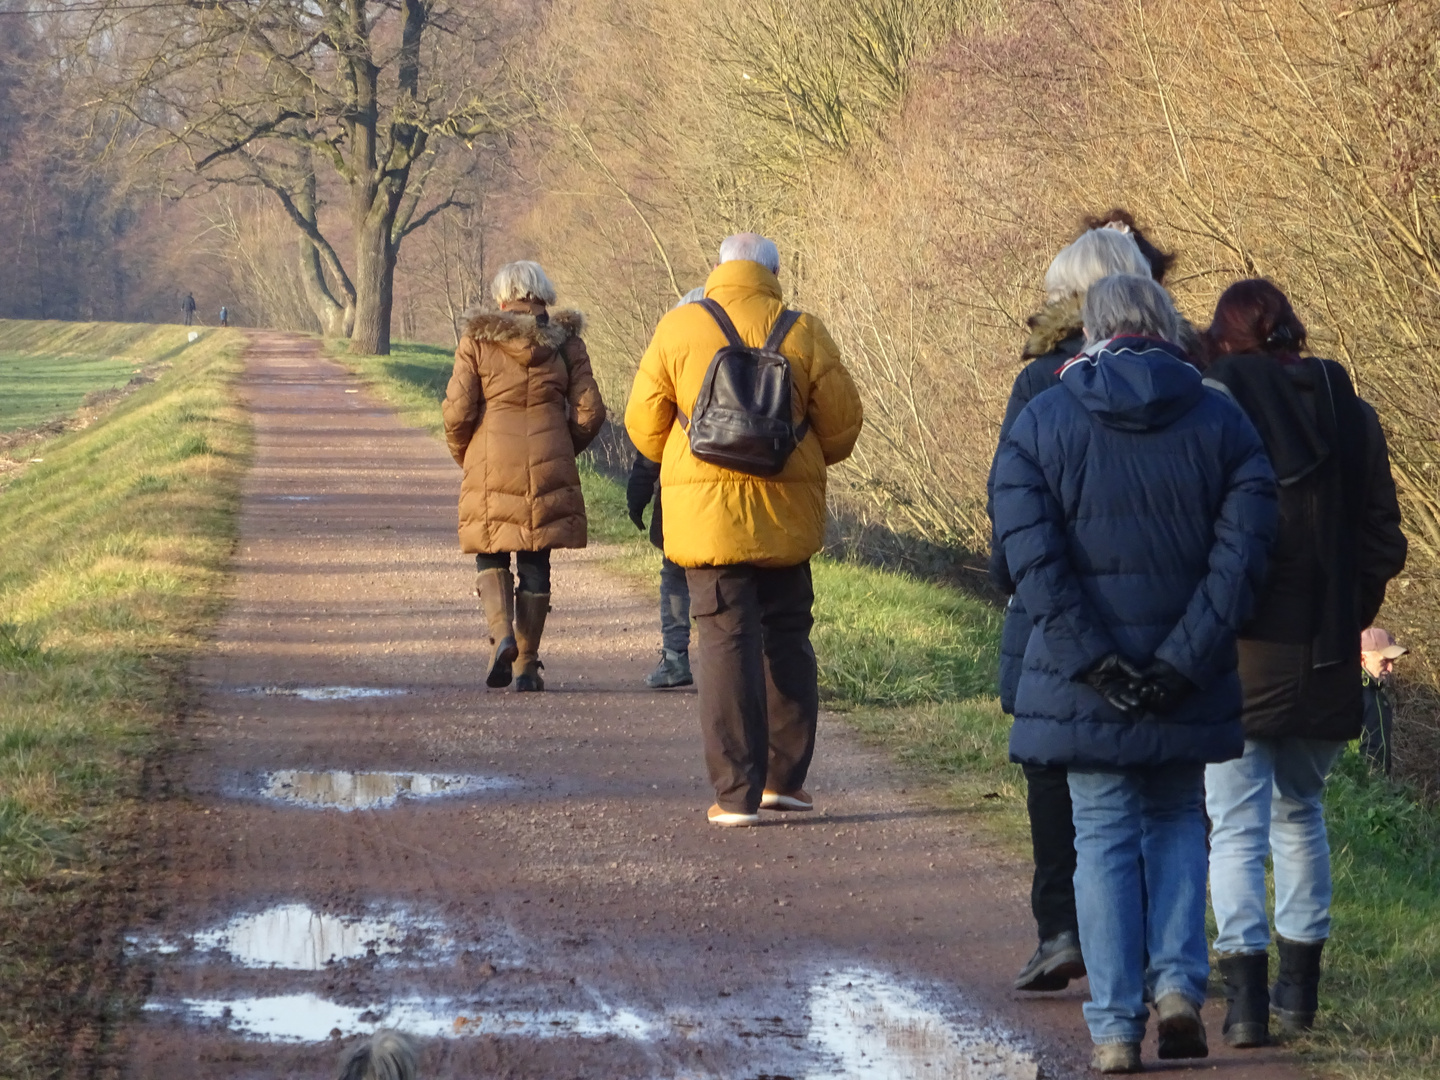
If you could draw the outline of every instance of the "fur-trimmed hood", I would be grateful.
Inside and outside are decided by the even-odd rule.
[[[1027,320],[1030,334],[1022,354],[1024,359],[1034,359],[1056,350],[1063,341],[1077,334],[1083,334],[1083,321],[1081,316],[1082,296],[1071,296],[1061,300],[1047,302],[1043,308]]]
[[[548,311],[542,308],[536,313],[476,308],[464,313],[461,318],[464,328],[464,335],[478,342],[509,346],[516,344],[530,344],[536,352],[544,350],[546,359],[561,347],[569,338],[582,336],[585,320],[581,312],[571,309]]]

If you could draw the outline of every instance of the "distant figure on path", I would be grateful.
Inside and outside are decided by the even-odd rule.
[[[222,327],[228,327],[228,307],[222,306],[219,313],[219,325]]]
[[[1080,309],[1089,286],[1105,276],[1123,273],[1161,277],[1173,258],[1150,245],[1124,211],[1112,211],[1131,223],[1124,228],[1093,228],[1056,254],[1045,274],[1046,304],[1028,320],[1030,333],[1021,355],[1028,362],[1015,379],[998,435],[1002,446],[1016,419],[1032,399],[1057,384],[1062,366],[1083,350],[1085,343]],[[1038,930],[1039,946],[1013,982],[1017,990],[1039,992],[1060,990],[1086,973],[1079,941],[1074,889],[1075,837],[1067,772],[1065,766],[1024,763],[1034,866],[1030,903]],[[1033,624],[1006,568],[1003,548],[993,538],[989,564],[991,580],[1010,598],[1003,626],[999,679],[1002,710],[1012,715],[1021,665]],[[992,506],[995,466],[992,462],[988,490]]]
[[[1235,282],[1220,296],[1208,334],[1210,358],[1205,380],[1225,389],[1255,423],[1278,478],[1280,517],[1267,583],[1238,643],[1245,740],[1243,758],[1209,766],[1206,775],[1207,808],[1211,819],[1211,895],[1217,923],[1216,948],[1230,1006],[1225,1025],[1226,1043],[1244,1048],[1265,1044],[1272,1013],[1289,1034],[1311,1028],[1317,1007],[1322,950],[1330,932],[1331,871],[1322,800],[1326,776],[1347,742],[1362,734],[1362,679],[1357,637],[1378,615],[1389,580],[1402,570],[1408,552],[1384,436],[1374,409],[1357,396],[1343,365],[1305,355],[1306,331],[1283,292],[1267,280]],[[1272,856],[1279,963],[1278,980],[1267,990],[1270,923],[1267,913],[1266,859]]]
[[[1388,631],[1378,627],[1370,627],[1361,634],[1361,676],[1364,719],[1360,739],[1360,751],[1373,768],[1389,777],[1393,766],[1393,731],[1394,705],[1391,683],[1395,661],[1409,650],[1397,644]]]
[[[756,825],[759,809],[810,811],[814,803],[803,787],[813,753],[818,712],[818,674],[811,638],[813,596],[809,560],[823,545],[826,468],[849,457],[862,427],[860,395],[821,321],[813,316],[786,311],[778,278],[779,254],[774,241],[746,232],[725,239],[701,302],[678,306],[663,317],[638,369],[626,412],[626,429],[641,455],[661,464],[665,555],[686,569],[697,640],[694,658],[707,766],[717,796],[707,819],[718,826]],[[775,391],[771,404],[789,399],[789,416],[760,415],[756,399],[741,400],[743,383],[763,383]],[[733,444],[722,432],[737,429],[755,437]],[[745,461],[745,470],[716,463],[714,459]],[[734,378],[706,379],[713,366]]]
[[[182,301],[181,305],[184,323],[187,327],[192,325],[197,305],[192,293],[187,293]]]
[[[1063,368],[1059,385],[1036,396],[1015,420],[997,454],[993,520],[1010,575],[1032,623],[1015,697],[1010,753],[1014,762],[1067,768],[1076,834],[1075,902],[1091,997],[1083,1010],[1095,1048],[1092,1067],[1103,1073],[1138,1072],[1149,1000],[1156,1006],[1161,1059],[1204,1057],[1208,1052],[1201,1014],[1209,971],[1205,932],[1206,869],[1203,776],[1206,763],[1238,757],[1244,748],[1234,642],[1262,582],[1276,515],[1274,478],[1254,426],[1224,394],[1206,387],[1178,344],[1179,319],[1166,292],[1148,276],[1110,276],[1090,285],[1081,310],[1088,347]]]
[[[597,436],[606,414],[582,336],[583,318],[576,310],[550,311],[556,291],[538,263],[523,261],[502,266],[491,286],[498,310],[469,311],[443,408],[447,442],[454,459],[464,468],[459,507],[459,535],[463,551],[476,554],[476,587],[488,624],[492,649],[485,683],[502,688],[512,682],[512,666],[518,664],[516,691],[543,691],[539,649],[550,601],[550,553],[553,548],[584,548],[588,525],[575,457]],[[518,588],[509,567],[514,551]]]

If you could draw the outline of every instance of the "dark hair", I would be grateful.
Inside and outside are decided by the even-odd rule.
[[[1138,226],[1130,213],[1122,208],[1114,208],[1099,216],[1087,216],[1083,221],[1085,229],[1098,229],[1108,225],[1117,224],[1125,226],[1150,266],[1153,279],[1158,283],[1163,283],[1164,278],[1178,256],[1162,251],[1150,242]]]
[[[1232,284],[1218,299],[1211,325],[1204,335],[1211,355],[1264,353],[1278,355],[1298,355],[1306,347],[1306,330],[1284,293],[1270,281],[1263,279],[1247,279]]]

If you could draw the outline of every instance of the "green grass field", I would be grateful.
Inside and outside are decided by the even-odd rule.
[[[0,351],[46,357],[69,352],[81,341],[88,356],[123,355],[127,366],[169,362],[157,382],[140,389],[86,429],[53,439],[33,449],[39,459],[0,492],[0,720],[0,1076],[48,1076],[88,986],[87,914],[125,867],[114,863],[134,810],[141,768],[179,706],[186,666],[219,609],[231,556],[239,485],[248,453],[250,429],[232,394],[243,337],[234,331],[211,331],[187,345],[183,328],[0,322]]]

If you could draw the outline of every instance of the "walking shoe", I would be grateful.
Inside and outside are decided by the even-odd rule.
[[[675,652],[668,649],[662,649],[660,662],[656,669],[646,677],[645,684],[652,689],[672,688],[693,685],[693,676],[689,665],[688,654]]]
[[[1318,986],[1321,970],[1321,957],[1325,942],[1304,943],[1291,941],[1282,937],[1277,939],[1279,955],[1279,973],[1275,983],[1270,990],[1270,1010],[1278,1020],[1282,1031],[1288,1035],[1295,1035],[1310,1030],[1313,1026],[1318,1005]]]
[[[1228,1006],[1223,1028],[1225,1044],[1238,1048],[1252,1048],[1268,1044],[1269,1025],[1268,954],[1264,951],[1255,953],[1219,955],[1217,965],[1222,976]]]
[[[1047,992],[1065,989],[1071,980],[1085,976],[1086,971],[1077,932],[1065,931],[1041,942],[1035,953],[1013,983],[1015,990],[1031,992]]]
[[[1110,1074],[1137,1073],[1142,1071],[1139,1043],[1103,1043],[1096,1046],[1092,1056],[1091,1069],[1097,1072]]]
[[[709,810],[707,816],[710,824],[725,827],[743,827],[756,825],[760,822],[758,813],[747,814],[743,813],[726,811],[716,803]]]
[[[509,685],[512,678],[512,666],[516,660],[519,652],[514,630],[515,604],[513,576],[508,569],[492,568],[477,573],[475,592],[480,601],[488,623],[490,642],[493,648],[486,679],[487,687],[498,688]]]
[[[801,789],[791,793],[783,793],[766,789],[762,794],[761,808],[778,811],[813,811],[813,797]]]
[[[1198,1007],[1180,993],[1170,992],[1160,996],[1155,1005],[1159,1017],[1158,1030],[1159,1040],[1158,1057],[1163,1060],[1208,1057],[1208,1046],[1205,1029]]]

